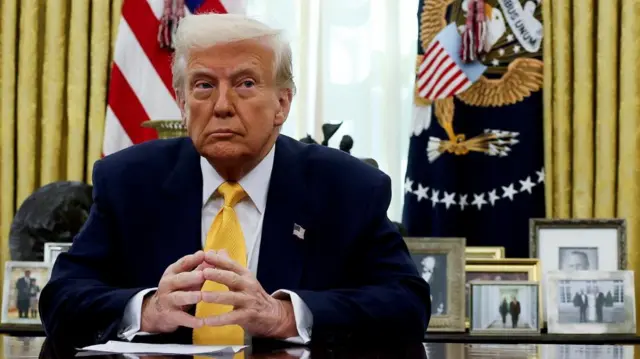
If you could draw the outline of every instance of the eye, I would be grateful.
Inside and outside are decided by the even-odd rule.
[[[246,88],[251,88],[255,86],[255,82],[252,80],[245,80],[240,84]]]
[[[195,85],[196,88],[201,89],[209,89],[213,88],[213,85],[207,82],[202,81],[198,81]]]

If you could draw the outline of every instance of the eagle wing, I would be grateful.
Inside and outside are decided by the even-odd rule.
[[[517,103],[541,88],[543,81],[543,62],[537,59],[529,58],[518,58],[510,63],[506,72],[500,79],[489,79],[483,76],[467,90],[457,95],[458,99],[467,104],[472,106],[493,107],[508,105]]]

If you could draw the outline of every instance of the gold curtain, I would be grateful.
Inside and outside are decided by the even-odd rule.
[[[11,221],[17,208],[38,187],[57,180],[91,181],[92,165],[101,155],[106,106],[107,82],[122,0],[9,0],[1,2],[0,15],[0,230],[2,237],[0,255],[2,263],[9,259],[8,236]]]
[[[625,218],[627,222],[628,260],[630,270],[640,273],[640,70],[640,0],[563,0],[544,2],[544,60],[545,64],[544,85],[545,168],[547,173],[546,190],[546,205],[548,218]],[[640,277],[636,275],[636,298],[640,298]]]

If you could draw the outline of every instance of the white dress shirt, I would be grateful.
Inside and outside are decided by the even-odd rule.
[[[251,171],[238,182],[248,195],[243,200],[236,204],[234,208],[242,229],[246,244],[248,269],[257,276],[259,252],[269,184],[273,168],[275,149],[275,144],[265,158]],[[209,163],[205,158],[201,157],[200,162],[203,181],[203,203],[201,225],[201,235],[203,247],[206,241],[206,237],[215,217],[223,205],[223,198],[215,191],[225,181]],[[307,306],[296,293],[286,290],[278,290],[271,296],[284,297],[289,297],[292,303],[297,330],[299,336],[287,339],[287,341],[304,344],[309,343],[313,321],[312,314]],[[141,311],[144,295],[158,288],[149,288],[138,293],[129,301],[126,307],[119,333],[120,338],[131,341],[136,335],[149,335],[149,333],[141,332]]]

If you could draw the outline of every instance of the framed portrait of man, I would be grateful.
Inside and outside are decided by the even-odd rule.
[[[546,277],[548,309],[547,314],[548,332],[562,334],[636,334],[636,329],[634,272],[630,271],[554,271],[547,273]]]
[[[31,262],[7,261],[5,265],[3,288],[2,313],[2,324],[26,324],[41,325],[38,303],[41,290],[48,281],[50,274],[51,265],[44,262]]]
[[[465,296],[467,301],[466,310],[466,326],[469,327],[470,307],[470,283],[476,281],[493,281],[497,282],[504,281],[539,281],[540,274],[539,261],[535,258],[505,258],[503,259],[467,259],[465,267],[465,278],[466,282],[465,289]]]
[[[465,263],[464,252],[466,240],[462,238],[437,238],[405,238],[408,247],[414,263],[423,279],[430,285],[431,293],[431,318],[428,331],[433,332],[439,331],[444,332],[465,331],[464,313],[465,309],[464,290],[465,278],[464,267]]]
[[[539,259],[542,278],[550,271],[607,271],[626,270],[627,264],[626,224],[625,219],[530,219],[530,257]],[[543,306],[543,316],[546,317],[546,284],[543,280],[541,287]]]

